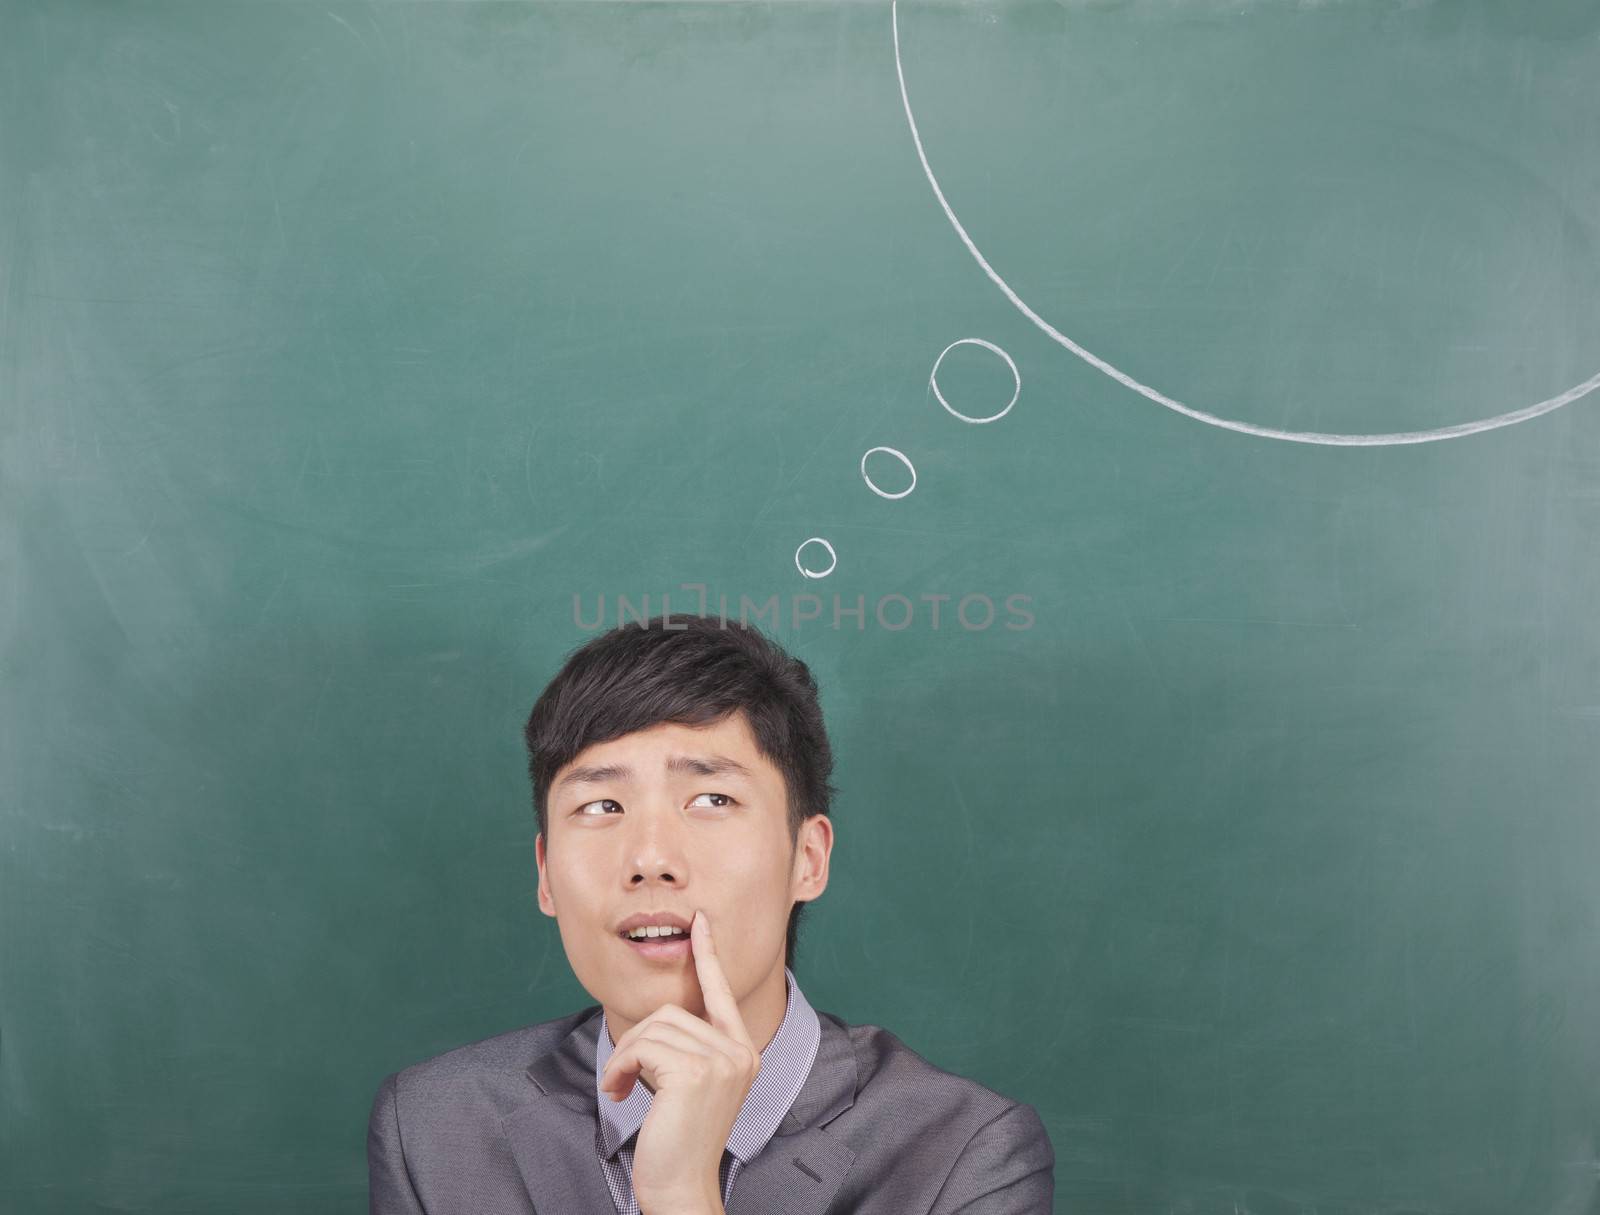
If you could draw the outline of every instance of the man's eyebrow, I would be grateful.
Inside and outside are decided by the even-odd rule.
[[[706,777],[724,775],[755,780],[755,774],[745,765],[729,757],[717,755],[702,756],[674,755],[666,760],[667,769],[673,773],[684,773]],[[627,781],[632,779],[633,769],[621,764],[578,766],[564,775],[556,784],[555,790],[572,785]]]
[[[572,769],[557,781],[551,792],[571,785],[601,783],[611,781],[627,781],[631,776],[631,770],[624,765],[609,764],[603,765],[580,766]]]
[[[666,766],[671,773],[688,773],[701,776],[734,775],[754,780],[755,774],[744,765],[729,757],[714,755],[708,756],[672,756],[668,758]]]

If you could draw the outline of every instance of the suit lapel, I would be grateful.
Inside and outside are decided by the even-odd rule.
[[[597,1107],[594,1085],[595,1058],[601,1010],[595,1005],[553,1050],[535,1060],[526,1071],[535,1088],[528,1101],[502,1119],[502,1127],[525,1185],[540,1215],[611,1212],[616,1209],[596,1153]],[[842,1022],[819,1010],[821,1034],[817,1057],[797,1098],[768,1145],[736,1178],[726,1215],[823,1215],[853,1164],[856,1153],[826,1129],[826,1124],[853,1104],[858,1081],[854,1050]]]
[[[536,1059],[526,1072],[536,1087],[528,1102],[507,1115],[501,1122],[525,1186],[534,1201],[536,1213],[564,1215],[571,1212],[598,1213],[615,1211],[615,1204],[601,1167],[595,1144],[598,1111],[595,1090],[595,1059],[601,1009],[596,1005],[554,1049]]]
[[[727,1215],[823,1215],[855,1161],[856,1153],[826,1129],[826,1125],[854,1103],[858,1077],[853,1046],[842,1023],[818,1010],[821,1036],[816,1059],[797,1098],[764,1150],[738,1173],[727,1208]]]

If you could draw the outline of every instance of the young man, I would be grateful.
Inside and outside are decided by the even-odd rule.
[[[620,627],[579,647],[538,700],[525,727],[537,820],[538,906],[556,921],[570,966],[597,1005],[456,1049],[385,1077],[372,1104],[367,1144],[371,1215],[1009,1215],[1047,1215],[1052,1210],[1054,1151],[1035,1109],[931,1065],[889,1032],[812,1009],[793,975],[795,935],[803,905],[824,893],[832,844],[830,747],[810,670],[755,630],[731,621],[676,615]]]

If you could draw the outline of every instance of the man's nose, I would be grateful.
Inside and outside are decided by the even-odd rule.
[[[636,813],[633,818],[627,858],[634,880],[665,881],[681,884],[686,876],[681,823],[670,807],[651,807]]]

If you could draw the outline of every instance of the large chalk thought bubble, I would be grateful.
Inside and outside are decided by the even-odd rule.
[[[1491,417],[1431,430],[1374,434],[1323,433],[1277,429],[1221,417],[1185,404],[1139,381],[1088,350],[1050,324],[1018,296],[978,249],[948,202],[928,160],[909,99],[902,61],[896,0],[891,5],[891,24],[895,63],[907,125],[927,181],[954,231],[987,276],[1025,317],[1062,347],[1124,386],[1162,406],[1205,424],[1258,437],[1301,443],[1344,446],[1381,446],[1423,443],[1456,438],[1515,424],[1552,412],[1600,388],[1600,373],[1547,400]]]

